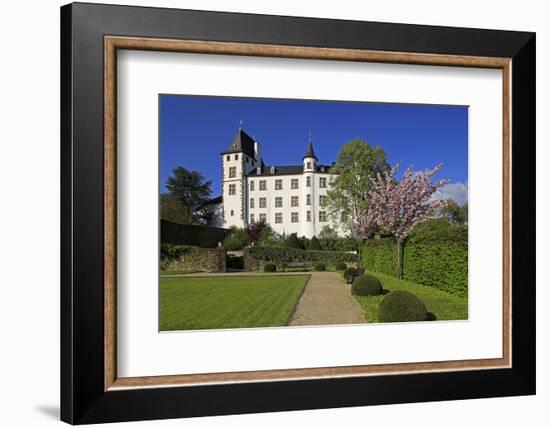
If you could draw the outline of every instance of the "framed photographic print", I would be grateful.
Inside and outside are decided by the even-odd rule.
[[[76,4],[61,7],[62,236],[61,351],[62,420],[75,424],[535,394],[535,35],[531,33],[88,4]]]

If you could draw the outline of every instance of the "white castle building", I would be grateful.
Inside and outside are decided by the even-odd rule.
[[[212,225],[228,228],[235,226],[241,228],[258,221],[265,221],[278,233],[287,235],[292,233],[310,238],[319,234],[324,226],[330,226],[341,234],[340,225],[335,223],[329,215],[327,204],[327,192],[334,176],[330,171],[331,167],[319,163],[314,151],[310,135],[306,151],[300,165],[269,166],[264,162],[260,144],[240,128],[228,149],[221,153],[222,173],[222,197],[214,199],[209,209],[214,215]]]

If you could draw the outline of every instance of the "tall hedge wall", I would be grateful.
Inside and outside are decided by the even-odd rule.
[[[204,248],[214,248],[218,246],[218,242],[223,242],[229,231],[227,229],[198,225],[184,225],[175,223],[167,220],[161,219],[160,229],[161,235],[161,244],[187,245],[196,246]]]
[[[403,250],[403,279],[433,287],[449,293],[464,297],[468,296],[468,256],[467,229],[452,229],[447,233],[423,233],[411,234],[410,238],[405,242]],[[395,275],[396,251],[396,244],[394,238],[384,238],[367,241],[363,248],[363,260],[365,268],[390,275]]]

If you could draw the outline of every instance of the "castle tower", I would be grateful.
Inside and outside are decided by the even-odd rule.
[[[302,200],[307,202],[302,204],[301,217],[304,221],[301,222],[302,235],[310,237],[315,234],[316,226],[316,203],[317,194],[316,189],[316,174],[318,158],[315,155],[312,142],[311,132],[310,131],[308,143],[305,155],[303,157],[304,184],[302,187]]]
[[[318,159],[315,154],[313,148],[311,133],[310,131],[309,139],[306,152],[303,157],[304,173],[309,172],[315,172],[317,164]]]
[[[228,228],[232,226],[243,227],[247,226],[248,212],[247,206],[248,194],[246,175],[261,164],[261,160],[256,157],[261,153],[259,144],[252,139],[242,128],[242,121],[239,129],[231,144],[225,151],[221,153],[222,161],[222,181],[223,227]]]

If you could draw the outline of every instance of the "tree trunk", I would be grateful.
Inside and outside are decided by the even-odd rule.
[[[363,242],[361,239],[357,239],[358,247],[357,247],[358,249],[357,254],[358,252],[358,257],[357,268],[361,268],[364,269],[363,261],[362,256],[362,250]]]
[[[402,240],[398,239],[396,241],[397,243],[396,272],[395,276],[399,279],[402,279],[403,273],[403,262],[402,258],[403,254],[403,249]]]

